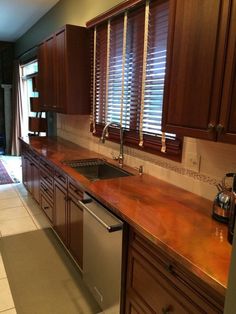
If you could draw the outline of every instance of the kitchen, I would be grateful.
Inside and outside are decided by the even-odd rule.
[[[216,179],[221,179],[226,172],[234,172],[235,166],[235,146],[230,144],[195,139],[193,134],[189,133],[193,138],[185,137],[183,144],[183,154],[181,163],[164,158],[129,147],[124,146],[124,164],[137,169],[141,164],[144,170],[144,174],[149,174],[154,175],[158,178],[183,188],[200,196],[213,200],[217,191],[214,184]],[[121,1],[105,2],[99,3],[99,5],[89,1],[61,1],[47,14],[27,33],[16,43],[16,54],[19,55],[32,47],[65,24],[81,25],[85,25],[87,21],[104,12],[120,2]],[[99,142],[97,137],[95,137],[88,131],[90,122],[89,116],[71,115],[57,114],[57,135],[63,138],[104,156],[111,159],[111,152],[116,155],[119,150],[119,145],[107,141],[103,144]],[[227,313],[233,313],[231,305]],[[229,290],[229,296],[233,288]]]

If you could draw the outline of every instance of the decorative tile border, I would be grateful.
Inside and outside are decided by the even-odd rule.
[[[161,167],[177,173],[183,175],[188,176],[194,179],[202,182],[207,183],[214,186],[218,184],[219,182],[217,179],[197,172],[183,167],[179,167],[175,165],[173,165],[167,162],[158,160],[159,161],[154,161],[152,160],[151,162]]]

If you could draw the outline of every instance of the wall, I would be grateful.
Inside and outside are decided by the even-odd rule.
[[[123,1],[124,0],[61,0],[28,31],[21,38],[17,40],[15,49],[16,56],[20,55],[29,49],[33,47],[53,32],[62,26],[66,24],[72,24],[76,25],[85,26],[86,22],[96,16],[106,11],[112,7]]]

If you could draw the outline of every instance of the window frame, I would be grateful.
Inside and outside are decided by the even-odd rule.
[[[163,138],[154,134],[152,135],[143,133],[143,146],[139,146],[140,138],[139,130],[137,131],[132,130],[126,131],[125,129],[124,134],[124,145],[128,146],[147,152],[171,159],[177,161],[181,161],[182,155],[182,147],[183,137],[176,135],[175,139],[164,138],[166,149],[165,153],[161,152]],[[90,29],[91,33],[91,44],[93,44],[93,30],[95,26],[98,27],[103,24],[107,23],[108,19],[112,19],[122,14],[123,15],[128,9],[132,11],[144,6],[146,1],[141,0],[129,0],[122,3],[101,15],[87,22],[86,26]],[[96,127],[94,130],[93,126],[94,122],[92,116],[91,118],[90,132],[93,132],[93,135],[99,137],[101,136],[104,125],[100,123],[96,123]],[[109,135],[108,140],[110,140],[119,143],[119,130],[115,128],[109,128]],[[169,0],[151,0],[152,2],[154,1],[162,3]],[[91,60],[94,60],[93,49],[91,49],[92,54],[91,56]],[[93,81],[93,69],[92,71],[92,83]],[[168,60],[168,50],[166,58]],[[93,90],[93,82],[92,85],[91,83]],[[163,98],[164,100],[164,93]],[[166,74],[165,77],[166,80]],[[162,111],[163,114],[163,108]]]

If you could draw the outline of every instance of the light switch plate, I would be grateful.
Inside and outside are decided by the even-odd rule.
[[[199,154],[195,153],[190,153],[189,151],[186,156],[185,167],[194,171],[199,172],[200,172],[200,170],[201,156]]]

